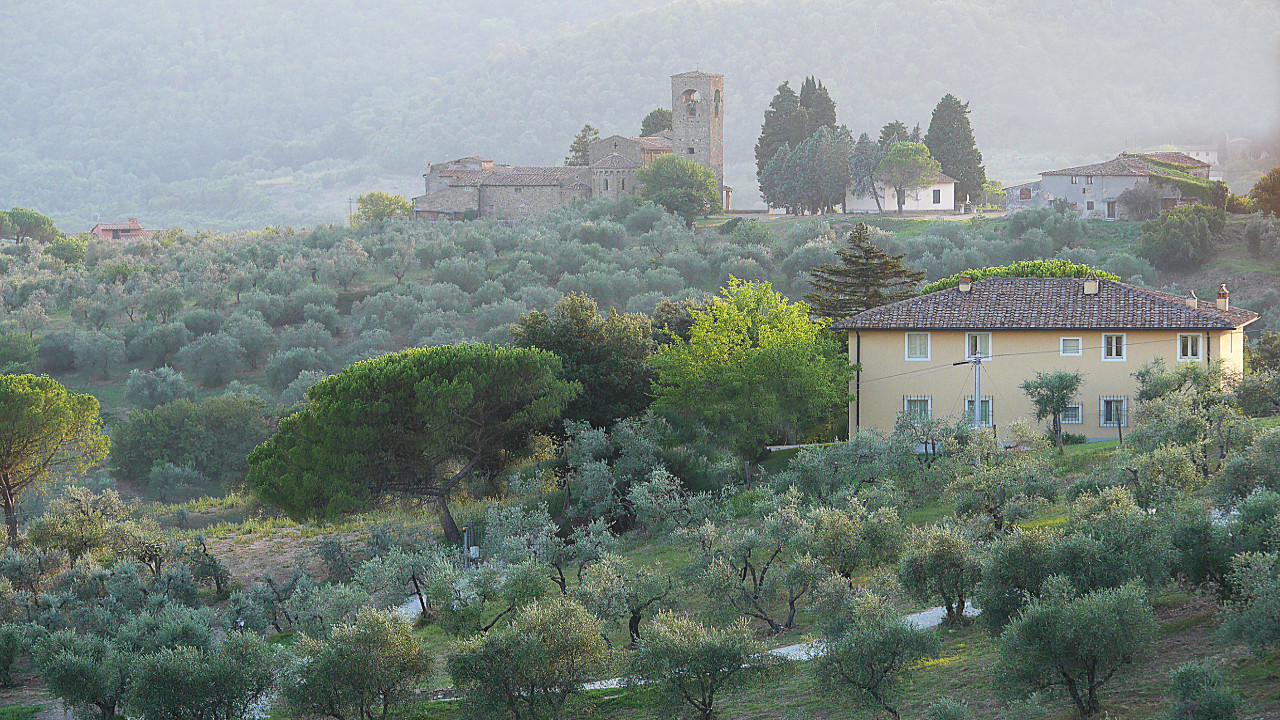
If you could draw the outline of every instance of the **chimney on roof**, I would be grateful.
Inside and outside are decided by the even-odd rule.
[[[1185,300],[1187,307],[1194,309],[1198,309],[1198,299],[1194,291],[1190,291],[1188,296]]]
[[[959,284],[958,288],[960,293],[968,293],[971,289],[971,277],[967,275],[962,275],[959,280]]]
[[[1096,275],[1097,274],[1091,272],[1085,279],[1083,291],[1085,296],[1090,296],[1097,295],[1099,291],[1099,280]]]
[[[1218,309],[1224,311],[1229,309],[1229,292],[1225,284],[1222,284],[1219,289],[1217,295],[1217,300],[1216,304]]]

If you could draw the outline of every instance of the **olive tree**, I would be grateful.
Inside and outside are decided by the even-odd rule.
[[[1145,652],[1155,637],[1158,625],[1144,589],[1135,583],[1078,596],[1064,578],[1051,578],[1042,597],[1031,601],[1018,617],[1012,621],[1000,638],[1000,662],[994,672],[1011,685],[1038,690],[1062,687],[1068,692],[1082,718],[1091,717],[1101,709],[1099,690],[1123,668]]]
[[[900,581],[905,589],[922,602],[941,601],[946,610],[946,624],[953,625],[963,624],[966,605],[981,578],[982,564],[976,544],[963,529],[955,525],[937,525],[915,532],[899,562],[898,572]]]
[[[576,603],[562,596],[525,607],[506,626],[455,644],[446,657],[446,666],[455,685],[465,696],[464,710],[474,718],[492,718],[497,715],[523,720],[558,719],[567,701],[582,692],[585,682],[604,667],[608,653],[598,620]]]
[[[299,714],[334,718],[338,720],[382,720],[408,699],[413,686],[430,678],[434,668],[434,659],[413,635],[411,626],[395,614],[366,608],[358,613],[353,622],[333,628],[325,639],[303,635],[295,645],[295,659],[286,675],[281,694],[287,706]]]
[[[877,707],[896,719],[900,717],[898,707],[901,687],[921,662],[940,654],[940,641],[933,631],[919,628],[902,618],[887,600],[870,592],[847,595],[833,608],[822,634],[822,655],[815,661],[814,668],[820,687],[825,692],[848,699],[859,706]]]
[[[755,638],[745,619],[721,628],[709,627],[693,619],[663,611],[651,622],[649,636],[638,644],[628,661],[628,677],[632,682],[657,686],[662,709],[671,713],[668,717],[679,717],[688,707],[695,716],[704,720],[715,718],[721,693],[766,673],[777,661],[771,662],[772,656],[762,655],[763,644]]]
[[[195,373],[204,387],[218,387],[226,384],[234,373],[238,372],[245,366],[245,351],[232,336],[221,334],[202,336],[182,349],[178,354],[177,359]]]

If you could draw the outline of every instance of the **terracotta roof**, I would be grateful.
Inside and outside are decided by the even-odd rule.
[[[956,183],[957,181],[943,173],[939,172],[935,177],[934,184]]]
[[[1209,163],[1204,162],[1180,151],[1162,151],[1158,152],[1144,153],[1139,154],[1141,157],[1148,158],[1167,163],[1185,166],[1196,167],[1212,167]]]
[[[1219,310],[1213,302],[1199,301],[1197,308],[1187,307],[1186,298],[1108,280],[1100,280],[1098,295],[1084,295],[1084,278],[987,278],[973,283],[968,294],[951,288],[870,309],[834,324],[837,329],[942,329],[961,330],[1039,329],[1165,329],[1198,330],[1228,329],[1241,327],[1258,319],[1257,313],[1242,309]]]
[[[481,170],[466,171],[450,181],[450,186],[456,187],[471,186],[559,186],[571,181],[586,168],[578,166],[552,166],[548,167],[497,167]]]
[[[593,169],[631,169],[638,168],[639,164],[617,153],[613,153],[603,158],[590,166]]]
[[[634,138],[644,150],[671,150],[673,147],[673,141],[670,137],[658,136],[648,136],[646,137]]]
[[[95,232],[99,230],[112,231],[118,230],[121,231],[137,231],[142,230],[141,226],[136,220],[124,222],[114,222],[98,223],[90,232]]]
[[[1039,175],[1106,176],[1170,177],[1174,175],[1166,169],[1147,163],[1147,159],[1178,165],[1191,169],[1210,167],[1208,164],[1179,152],[1162,152],[1158,153],[1138,154],[1123,153],[1111,160],[1099,163],[1043,172]]]
[[[450,187],[428,195],[413,198],[414,211],[429,212],[460,213],[470,209],[475,210],[478,206],[477,193],[457,188]]]
[[[713,74],[696,70],[677,74],[671,76],[672,78],[681,77],[713,77],[711,78],[724,77],[720,74]]]

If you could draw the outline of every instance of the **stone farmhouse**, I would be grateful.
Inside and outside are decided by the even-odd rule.
[[[536,216],[583,199],[595,197],[620,197],[637,192],[636,172],[660,155],[679,152],[713,170],[720,181],[726,209],[731,189],[723,185],[723,75],[694,71],[671,76],[673,119],[673,129],[651,137],[632,138],[615,135],[593,142],[589,149],[589,165],[526,167],[499,164],[486,157],[468,157],[430,165],[424,176],[424,195],[413,198],[414,217],[430,221],[456,221],[471,217],[514,221]]]
[[[944,174],[940,173],[931,185],[906,194],[903,211],[913,213],[950,213],[955,211],[955,180]],[[878,208],[874,196],[857,196],[850,190],[846,190],[845,213],[897,212],[897,201],[895,189],[887,186],[884,191]]]
[[[1088,219],[1128,219],[1128,213],[1118,200],[1122,193],[1144,184],[1153,183],[1160,188],[1162,209],[1168,209],[1187,202],[1174,180],[1187,176],[1208,181],[1210,164],[1181,152],[1157,152],[1138,154],[1121,153],[1114,159],[1105,162],[1042,172],[1040,180],[1006,188],[1006,198],[1009,211],[1025,208],[1046,207],[1058,200],[1065,200],[1069,207]]]
[[[128,218],[127,222],[120,222],[98,223],[89,232],[101,239],[137,239],[146,240],[152,237],[153,231],[144,229],[136,218]]]
[[[999,431],[1018,418],[1035,419],[1034,405],[1019,386],[1038,372],[1080,372],[1085,376],[1073,406],[1060,417],[1065,431],[1096,439],[1115,439],[1127,426],[1136,383],[1132,373],[1159,357],[1169,365],[1223,361],[1228,372],[1242,372],[1244,359],[1244,328],[1259,317],[1256,313],[1231,306],[1225,285],[1212,303],[1092,277],[1079,278],[990,278],[971,283],[963,277],[959,286],[870,309],[832,325],[847,332],[849,360],[862,366],[851,388],[850,430],[891,432],[903,412],[918,417],[966,417]],[[975,403],[974,358],[980,358],[981,392]]]

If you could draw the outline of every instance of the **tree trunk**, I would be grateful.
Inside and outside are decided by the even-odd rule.
[[[1054,425],[1056,437],[1056,443],[1059,456],[1064,454],[1063,432],[1060,419],[1055,415]]]
[[[440,494],[438,504],[438,511],[441,523],[445,536],[447,542],[452,545],[456,545],[461,543],[463,539],[459,529],[454,520],[448,507],[447,494]],[[464,552],[469,551],[469,549],[464,548]]]
[[[633,647],[637,645],[641,638],[639,629],[641,621],[641,613],[637,612],[633,612],[629,620],[629,625],[630,643]]]
[[[0,492],[0,502],[2,502],[6,516],[7,528],[8,532],[7,539],[10,547],[17,547],[19,541],[18,520],[16,509],[16,503],[9,483],[6,479]]]

